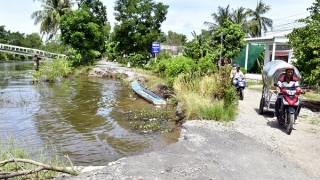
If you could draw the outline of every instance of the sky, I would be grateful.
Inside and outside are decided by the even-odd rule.
[[[225,8],[228,4],[231,8],[236,9],[241,6],[245,8],[255,9],[258,0],[223,0],[225,1],[217,0],[153,0],[156,2],[161,2],[164,4],[169,6],[166,18],[161,27],[162,31],[166,33],[170,30],[177,33],[186,35],[189,41],[192,39],[191,32],[196,32],[196,34],[200,34],[202,29],[207,29],[203,22],[214,22],[211,14],[217,12],[219,6]],[[29,34],[36,32],[37,34],[39,31],[39,25],[34,25],[34,21],[31,17],[31,14],[36,11],[41,9],[41,3],[37,0],[0,0],[0,26],[5,25],[6,31],[11,30],[11,32],[17,32]],[[312,6],[312,4],[316,0],[263,0],[263,2],[271,7],[271,10],[264,16],[274,20],[274,31],[280,31],[286,29],[291,29],[299,25],[293,22],[297,19],[303,18],[309,15],[307,8]],[[107,8],[107,17],[112,27],[115,22],[113,14],[113,9],[115,0],[100,0]]]

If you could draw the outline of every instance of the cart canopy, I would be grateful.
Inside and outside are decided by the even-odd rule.
[[[266,64],[263,68],[262,78],[264,84],[270,87],[274,86],[274,83],[276,83],[281,75],[285,75],[287,65],[292,65],[282,60],[275,60]],[[299,70],[295,67],[294,68],[294,74],[299,80],[300,82],[301,76]]]

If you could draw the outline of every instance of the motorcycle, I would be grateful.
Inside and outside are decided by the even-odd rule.
[[[301,94],[300,90],[296,90],[296,88],[289,87],[285,88],[281,88],[282,98],[280,106],[278,121],[280,125],[281,125],[285,124],[287,127],[287,133],[290,135],[292,131],[293,127],[293,125],[297,117],[299,110],[300,105],[300,101],[298,97],[297,96]]]
[[[236,78],[234,81],[234,84],[236,88],[237,94],[238,95],[240,100],[243,100],[244,98],[244,90],[246,86],[246,82],[245,80],[240,78]]]

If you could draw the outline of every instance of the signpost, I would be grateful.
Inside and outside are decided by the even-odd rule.
[[[161,51],[160,46],[160,42],[152,42],[152,54],[155,54],[155,62],[156,60],[156,54],[160,53],[160,49]]]

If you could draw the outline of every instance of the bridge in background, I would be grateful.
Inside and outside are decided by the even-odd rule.
[[[5,44],[0,43],[0,51],[3,52],[15,54],[22,55],[24,55],[32,57],[36,55],[37,55],[38,58],[44,58],[44,57],[52,59],[60,58],[64,58],[68,57],[64,54],[60,54],[48,52],[42,50],[29,48],[17,46]]]

